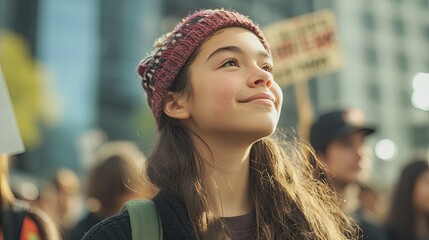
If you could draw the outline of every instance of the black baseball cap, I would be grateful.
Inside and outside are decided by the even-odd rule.
[[[365,125],[365,120],[363,112],[359,109],[355,108],[345,110],[333,111],[322,115],[314,122],[311,128],[310,137],[310,142],[315,150],[321,150],[325,148],[329,142],[336,138],[344,137],[355,132],[362,131],[366,135],[372,134],[376,130],[373,128]]]

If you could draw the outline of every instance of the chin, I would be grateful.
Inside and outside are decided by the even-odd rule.
[[[351,177],[347,179],[344,181],[350,184],[353,183],[355,183],[359,182],[359,178],[357,177]]]
[[[256,126],[250,130],[248,131],[251,132],[252,132],[253,140],[256,141],[257,141],[265,137],[271,136],[275,131],[277,125],[274,125],[270,126],[266,126],[262,127],[260,126]]]

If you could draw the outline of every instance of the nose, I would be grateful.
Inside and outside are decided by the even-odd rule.
[[[270,88],[272,85],[272,77],[273,77],[271,73],[259,67],[256,68],[259,68],[255,70],[250,78],[248,82],[249,86],[253,88],[255,87],[259,87],[264,86],[268,88]]]

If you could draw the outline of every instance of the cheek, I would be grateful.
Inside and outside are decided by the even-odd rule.
[[[344,164],[352,162],[354,162],[354,153],[353,149],[341,146],[338,146],[336,153],[337,157],[341,159]]]
[[[275,82],[273,82],[273,84],[271,88],[271,90],[275,96],[278,102],[278,104],[277,109],[279,113],[281,109],[283,101],[283,93],[279,85]]]
[[[417,209],[421,211],[424,211],[429,213],[429,198],[427,193],[423,192],[421,191],[423,190],[419,190],[415,192],[414,197],[414,204]]]
[[[327,152],[327,164],[329,168],[335,174],[340,175],[344,173],[349,173],[351,164],[355,161],[350,160],[352,159],[352,158],[346,149],[340,146],[332,145],[331,146]]]
[[[414,203],[418,209],[419,209],[426,212],[427,213],[429,213],[429,181],[426,179],[417,183],[413,196]]]
[[[344,158],[345,153],[344,149],[340,147],[335,145],[330,145],[332,146],[328,149],[327,154],[329,158],[334,164],[338,164],[345,161],[341,160]]]
[[[327,149],[326,156],[326,163],[331,172],[335,172],[340,171],[342,170],[344,161],[342,161],[342,157],[341,153],[338,149],[334,147],[331,147]]]
[[[206,106],[211,108],[212,109],[214,117],[220,118],[221,117],[225,117],[231,112],[234,107],[234,104],[236,100],[236,92],[231,84],[221,84],[212,88],[207,97],[211,98],[210,99],[210,106]]]
[[[338,156],[334,156],[330,157],[328,161],[329,161],[329,167],[333,172],[337,174],[341,173],[345,171],[347,166],[346,166],[345,162],[342,157]]]

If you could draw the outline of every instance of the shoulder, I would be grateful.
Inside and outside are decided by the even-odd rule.
[[[6,224],[11,225],[16,235],[16,231],[23,232],[21,231],[38,232],[42,237],[42,239],[57,239],[59,235],[58,231],[55,225],[48,215],[38,208],[31,205],[27,203],[22,201],[17,200],[13,202],[13,203],[6,207],[5,216],[8,220]]]
[[[69,239],[81,239],[88,230],[89,230],[98,223],[102,221],[104,219],[100,219],[93,213],[88,213],[85,217],[76,224],[69,232]]]
[[[122,240],[131,239],[131,229],[129,216],[128,212],[123,212],[106,219],[97,224],[88,231],[83,238],[83,240],[98,240],[96,239],[111,240],[109,239]]]
[[[374,223],[365,219],[363,219],[358,222],[359,226],[362,230],[365,239],[373,239],[384,240],[388,239],[387,233],[386,232],[381,226],[377,225]]]
[[[55,223],[53,221],[45,212],[40,209],[36,207],[31,206],[27,214],[37,225],[39,227],[40,233],[43,236],[42,239],[55,239],[59,238],[60,234]]]

